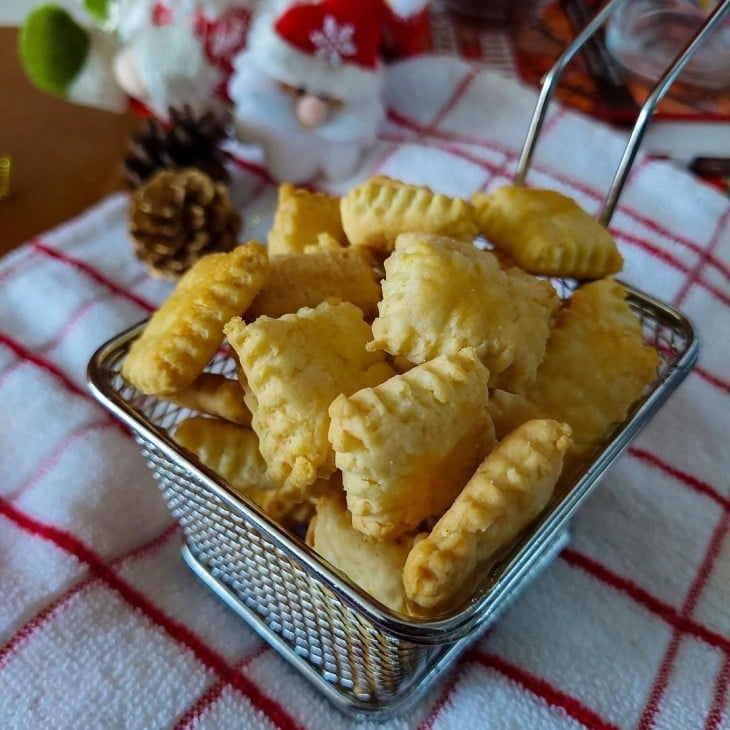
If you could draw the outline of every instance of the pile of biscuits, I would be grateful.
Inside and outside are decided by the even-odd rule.
[[[122,366],[123,377],[145,394],[172,401],[193,413],[173,429],[176,441],[285,528],[304,525],[309,546],[385,606],[405,615],[436,615],[463,601],[488,563],[546,508],[565,469],[602,444],[657,376],[658,353],[643,341],[641,323],[628,305],[623,287],[611,277],[623,264],[612,236],[572,200],[553,191],[506,186],[466,201],[382,176],[371,178],[339,198],[283,184],[267,245],[251,241],[226,254],[206,255],[183,277],[131,347]],[[226,339],[236,363],[237,380],[210,371],[209,364]],[[567,277],[579,283],[571,298],[562,302],[548,277]]]

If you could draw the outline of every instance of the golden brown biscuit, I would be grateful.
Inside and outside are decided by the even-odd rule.
[[[252,430],[214,419],[201,417],[192,417],[180,423],[173,436],[180,445],[192,452],[207,466],[222,477],[238,494],[251,500],[276,522],[286,527],[292,527],[304,524],[311,518],[315,510],[313,498],[296,502],[274,483],[267,474],[266,465],[259,451],[258,439]],[[321,480],[310,487],[314,498],[329,492],[329,482]],[[338,485],[341,492],[341,481]]]
[[[429,609],[448,603],[471,578],[476,567],[516,537],[544,508],[552,493],[562,468],[563,456],[570,444],[570,428],[565,424],[550,420],[531,420],[506,436],[486,458],[453,503],[425,538],[417,541],[407,558],[403,572],[403,580],[408,599],[422,608]]]
[[[512,359],[508,368],[494,378],[494,386],[510,392],[519,392],[534,382],[538,368],[544,357],[552,321],[560,305],[560,300],[553,286],[546,281],[538,279],[516,267],[510,267],[505,270],[504,284],[513,306],[514,344],[512,348]]]
[[[603,226],[586,212],[572,199],[552,190],[541,190],[509,185],[504,185],[488,194],[474,193],[472,200],[479,229],[494,245],[508,254],[525,270],[534,274],[589,279],[599,278],[621,271],[623,260],[613,238]]]
[[[406,558],[412,546],[415,533],[410,533],[394,540],[379,540],[364,535],[353,528],[351,516],[347,510],[344,495],[340,492],[317,500],[316,514],[310,523],[307,535],[307,544],[323,557],[376,599],[393,610],[402,613],[406,613],[406,602],[402,574]]]
[[[367,250],[359,247],[349,247],[302,254],[293,254],[271,257],[268,280],[245,313],[245,319],[250,321],[261,315],[277,317],[283,314],[295,312],[302,307],[314,307],[329,298],[336,298],[351,302],[360,308],[369,321],[377,314],[377,305],[381,295],[380,286]]]
[[[341,481],[336,473],[329,479],[320,479],[308,488],[308,493],[305,497],[294,499],[291,491],[284,488],[269,489],[265,488],[250,488],[238,490],[241,495],[248,498],[252,501],[273,520],[288,528],[301,528],[307,525],[314,516],[317,502],[328,495],[342,492]]]
[[[340,198],[294,186],[289,183],[284,183],[279,186],[278,203],[272,226],[267,240],[270,254],[275,255],[293,253],[302,253],[306,247],[316,245],[323,241],[330,246],[333,240],[343,246],[347,243],[340,218],[339,199]],[[327,238],[321,239],[320,234],[328,234]]]
[[[317,235],[316,243],[306,245],[303,250],[304,253],[316,253],[324,251],[335,250],[346,248],[346,244],[338,240],[328,232],[322,232]]]
[[[288,528],[306,526],[315,514],[315,506],[313,500],[295,501],[282,495],[280,489],[268,489],[248,488],[237,490],[241,496],[249,499],[256,505],[269,517],[279,525]]]
[[[450,504],[494,443],[493,429],[487,409],[489,373],[471,347],[454,354],[441,356],[373,387],[363,389],[349,396],[339,395],[330,406],[331,423],[328,435],[335,451],[335,463],[341,471],[349,509],[353,516],[353,527],[364,534],[379,538],[394,538],[417,527],[424,519],[441,514]]]
[[[560,310],[556,316],[547,345],[545,357],[538,369],[535,382],[520,395],[494,390],[489,405],[499,437],[531,418],[551,418],[568,423],[571,427],[577,445],[596,445],[602,443],[609,434],[612,427],[624,420],[630,407],[642,394],[646,386],[655,380],[660,359],[657,352],[643,341],[641,323],[626,301],[624,288],[610,277],[583,285],[573,295],[567,306]]]
[[[425,232],[447,236],[471,242],[477,230],[471,205],[466,201],[436,193],[427,187],[407,184],[382,176],[368,180],[345,195],[340,202],[342,223],[348,239],[352,245],[364,245],[376,250],[388,252],[392,250],[399,234],[412,231]]]
[[[259,489],[272,489],[276,486],[267,475],[266,465],[260,453],[257,435],[250,429],[218,419],[196,416],[182,421],[174,430],[174,438],[181,445],[196,455],[200,461],[218,474],[236,490]]]
[[[255,241],[238,247],[226,254],[211,254],[202,258],[181,278],[172,294],[151,317],[141,335],[132,345],[122,366],[122,376],[145,394],[167,395],[190,386],[207,365],[223,339],[223,326],[230,318],[246,309],[264,284],[268,271],[268,256],[264,246]]]
[[[551,316],[560,303],[552,285],[516,269],[503,270],[495,256],[470,244],[444,237],[418,233],[406,233],[399,236],[394,251],[385,263],[386,276],[382,283],[383,298],[378,306],[379,315],[373,322],[373,342],[368,347],[385,351],[419,364],[439,355],[456,352],[464,347],[474,347],[490,372],[490,386],[512,390],[520,388],[531,381],[544,354]]]
[[[276,319],[263,316],[248,324],[235,317],[224,327],[229,341],[237,353],[246,379],[246,402],[253,414],[252,427],[259,436],[261,451],[268,465],[271,476],[294,495],[306,495],[308,486],[321,477],[327,478],[334,470],[334,457],[327,436],[329,425],[328,406],[341,393],[349,394],[362,387],[382,382],[394,372],[385,362],[385,353],[369,353],[364,346],[372,335],[358,308],[349,302],[328,301],[313,309],[304,308]]]
[[[202,372],[191,385],[182,390],[164,397],[168,401],[187,409],[223,419],[230,422],[249,427],[251,423],[251,414],[244,402],[244,392],[238,380],[229,379],[220,374],[209,372]]]

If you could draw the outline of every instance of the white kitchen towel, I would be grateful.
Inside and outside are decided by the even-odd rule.
[[[87,393],[84,370],[93,351],[117,332],[146,316],[170,291],[170,285],[148,277],[132,252],[126,228],[127,196],[119,194],[0,260],[0,728],[344,728],[353,726],[193,577],[180,558],[181,537],[131,436]],[[730,449],[730,199],[667,163],[638,159],[611,225],[626,261],[623,278],[687,313],[696,326],[702,347],[698,365],[605,478],[572,522],[572,541],[487,634],[472,646],[415,710],[385,723],[387,728],[730,728]],[[357,179],[379,172],[464,197],[511,180],[535,99],[534,92],[483,68],[451,58],[430,56],[402,62],[388,71],[388,119],[375,150]],[[623,148],[622,134],[556,106],[548,117],[528,183],[565,191],[592,213],[598,210]],[[264,236],[276,199],[276,188],[251,159],[236,170],[235,195],[247,220],[246,236]],[[329,188],[343,191],[354,179]]]

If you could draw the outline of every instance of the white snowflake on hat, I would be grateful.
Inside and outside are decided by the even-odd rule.
[[[288,6],[279,14],[265,14],[257,21],[250,35],[249,48],[258,65],[273,78],[296,87],[302,87],[321,95],[344,101],[373,97],[380,93],[382,72],[379,56],[379,44],[381,39],[380,12],[374,9],[379,3],[352,2],[352,0],[321,0],[317,2],[300,2]]]
[[[332,65],[337,66],[341,64],[343,59],[355,55],[357,50],[353,42],[353,38],[355,30],[353,25],[349,24],[339,25],[333,16],[329,15],[324,18],[323,28],[312,31],[311,38],[313,44],[317,49],[315,55]]]

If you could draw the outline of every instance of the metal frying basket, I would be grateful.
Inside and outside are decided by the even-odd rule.
[[[222,479],[173,441],[169,434],[190,411],[138,391],[123,379],[119,371],[130,344],[144,329],[144,322],[113,338],[95,353],[88,367],[89,387],[97,399],[132,429],[170,510],[185,532],[184,559],[197,576],[340,709],[358,717],[382,718],[402,710],[430,689],[464,648],[486,630],[540,569],[550,562],[567,540],[567,522],[613,462],[691,370],[699,351],[692,325],[679,312],[641,292],[629,288],[629,302],[641,319],[645,339],[659,351],[662,361],[656,380],[584,471],[554,498],[539,519],[488,569],[480,586],[464,605],[435,619],[408,618],[382,606],[311,550],[299,536],[279,526],[250,501],[234,492]],[[562,68],[621,0],[612,0],[567,49],[545,80],[519,165],[517,183],[524,180],[552,90]],[[609,220],[651,111],[642,111],[601,214],[603,223]],[[651,110],[686,61],[681,56],[644,107]],[[220,352],[208,370],[235,376],[235,361]],[[730,5],[730,0],[725,0],[690,45],[700,42],[704,32]],[[563,297],[569,297],[572,283],[562,280],[554,282]]]

